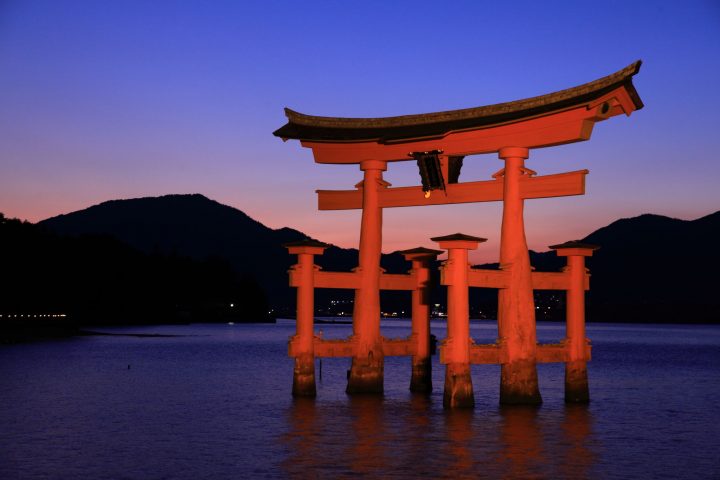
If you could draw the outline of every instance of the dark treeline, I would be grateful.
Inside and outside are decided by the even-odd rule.
[[[0,276],[0,313],[7,324],[7,315],[65,314],[77,324],[112,324],[235,321],[265,321],[269,319],[267,299],[264,292],[252,278],[240,276],[225,260],[218,258],[199,260],[173,254],[145,253],[109,236],[83,235],[75,237],[58,235],[41,226],[6,218],[0,213],[0,256],[2,268]]]

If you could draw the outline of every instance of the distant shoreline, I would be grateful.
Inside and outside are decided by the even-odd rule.
[[[98,329],[123,327],[135,327],[139,328],[155,326],[185,326],[193,324],[200,324],[215,325],[230,324],[234,326],[245,325],[271,324],[276,323],[291,325],[295,324],[296,318],[280,317],[271,322],[239,322],[235,321],[209,322],[155,322],[139,323],[135,322],[101,325],[97,324],[85,326],[77,324],[66,319],[61,323],[52,323],[47,321],[39,322],[0,321],[0,344],[13,344],[74,337],[105,336],[145,338],[159,338],[184,337],[189,335],[175,334],[143,333],[119,333],[98,331]],[[718,326],[720,323],[696,322],[631,322],[589,321],[586,325],[644,325],[670,325],[679,327],[694,326]],[[314,325],[352,325],[352,319],[348,317],[321,317],[315,319]],[[493,319],[470,319],[470,324],[496,324],[497,320]],[[396,321],[411,322],[410,318],[385,317],[380,321]],[[565,321],[541,320],[537,324],[555,324],[563,327]],[[447,318],[431,318],[432,322],[445,322]]]

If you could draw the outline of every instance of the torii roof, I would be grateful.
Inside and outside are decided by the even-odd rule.
[[[498,124],[513,122],[591,103],[607,93],[619,88],[625,89],[636,109],[640,109],[644,106],[632,82],[632,77],[639,72],[641,61],[637,61],[623,69],[607,76],[582,85],[548,94],[510,102],[472,108],[422,114],[375,118],[350,118],[317,116],[307,115],[285,108],[288,123],[273,133],[284,140],[291,139],[320,142],[355,142],[374,141],[380,143],[393,142],[412,139],[444,136],[452,131],[485,128]]]

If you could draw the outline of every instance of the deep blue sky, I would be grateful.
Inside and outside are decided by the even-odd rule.
[[[310,152],[293,142],[284,143],[270,134],[284,123],[283,106],[306,113],[336,116],[386,116],[479,106],[538,95],[584,83],[613,72],[640,58],[645,62],[634,83],[647,107],[628,118],[619,116],[597,125],[591,141],[532,152],[527,165],[541,174],[589,168],[586,196],[529,201],[526,210],[528,241],[533,249],[583,236],[617,218],[650,212],[691,219],[720,210],[720,171],[716,162],[720,145],[720,3],[716,1],[440,2],[230,2],[70,1],[0,0],[0,212],[33,221],[86,207],[108,199],[197,192],[240,209],[271,227],[291,226],[320,239],[351,248],[358,244],[359,212],[317,212],[314,189],[350,189],[362,176],[356,166],[314,165]],[[461,231],[491,239],[475,257],[490,260],[496,256],[500,214],[499,203],[388,210],[385,214],[385,251],[422,244],[432,246],[428,237]],[[463,179],[485,179],[501,165],[492,155],[467,158]],[[385,177],[395,185],[418,184],[417,172],[410,162],[391,165]]]

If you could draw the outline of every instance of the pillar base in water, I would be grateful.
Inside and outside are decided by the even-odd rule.
[[[295,364],[293,374],[293,380],[292,395],[295,397],[316,397],[316,391],[314,359],[312,355],[306,354],[295,358]]]
[[[541,405],[542,399],[539,390],[536,363],[530,360],[520,360],[501,365],[501,373],[500,404],[507,405]]]
[[[454,363],[446,365],[445,382],[444,387],[443,404],[444,408],[473,408],[475,404],[474,400],[474,396],[469,364]]]
[[[383,368],[384,364],[382,357],[374,356],[359,358],[353,357],[352,360],[351,368],[348,372],[348,382],[346,390],[347,394],[382,394],[384,390],[383,386],[384,376]]]
[[[410,391],[416,393],[430,393],[432,390],[431,361],[429,357],[417,360],[413,357],[411,382],[410,387]]]
[[[566,362],[565,367],[565,403],[589,403],[589,389],[587,371],[587,362],[583,360]]]

